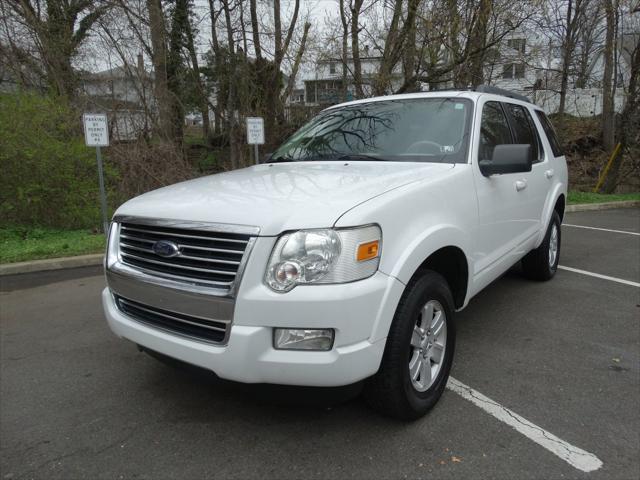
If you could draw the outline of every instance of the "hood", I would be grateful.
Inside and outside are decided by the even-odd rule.
[[[275,235],[290,229],[331,227],[346,210],[383,193],[406,184],[428,178],[453,168],[453,164],[425,163],[378,162],[353,162],[308,162],[259,165],[179,183],[144,194],[127,202],[118,209],[117,214],[188,221],[199,221],[256,226],[260,227],[260,235]]]

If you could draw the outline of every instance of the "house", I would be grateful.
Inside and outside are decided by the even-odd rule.
[[[144,68],[142,56],[140,55],[136,66],[124,65],[93,73],[85,72],[80,73],[82,95],[86,103],[85,110],[106,112],[109,118],[110,128],[110,133],[113,139],[121,141],[134,140],[149,133],[152,126],[151,113],[155,107],[155,100],[153,94],[153,75]]]
[[[560,70],[562,66],[561,49],[540,38],[535,31],[523,29],[506,37],[500,47],[491,53],[494,57],[485,70],[486,82],[495,86],[522,93],[530,98],[549,112],[557,111],[560,99]],[[604,49],[601,45],[588,58],[589,62],[582,75],[572,71],[568,80],[568,87],[565,108],[566,113],[581,116],[592,116],[602,113],[602,81],[604,70]],[[614,108],[618,113],[622,110],[624,103],[624,86],[628,85],[631,67],[631,53],[634,43],[638,41],[639,34],[624,34],[618,40],[618,54],[616,69]]]
[[[343,82],[343,62],[340,55],[332,54],[320,58],[316,63],[315,69],[302,77],[304,85],[304,104],[318,106],[334,104],[354,99],[356,90],[353,79],[354,64],[352,56],[347,59],[346,86]],[[382,59],[380,55],[370,55],[368,47],[364,46],[363,51],[364,55],[360,58],[362,75],[362,85],[365,97],[372,95],[372,83],[379,70]],[[390,79],[393,91],[399,88],[403,81],[403,76],[399,65],[392,73]]]

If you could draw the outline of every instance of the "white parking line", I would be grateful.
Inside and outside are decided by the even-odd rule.
[[[636,236],[640,236],[640,233],[623,230],[608,229],[604,228],[594,227],[579,225],[569,224],[563,223],[562,226],[565,227],[579,228],[586,229],[616,233],[632,235]]]
[[[460,395],[499,420],[505,423],[534,442],[546,449],[568,463],[575,468],[584,472],[589,472],[597,470],[603,466],[603,462],[596,456],[564,441],[556,436],[532,423],[514,412],[504,407],[480,393],[455,379],[450,377],[448,381],[447,388]]]
[[[636,287],[640,287],[640,283],[618,278],[600,274],[579,269],[558,265],[557,269],[560,269],[593,277],[611,281],[619,283]]]

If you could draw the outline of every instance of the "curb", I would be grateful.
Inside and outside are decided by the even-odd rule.
[[[640,207],[640,201],[636,200],[629,200],[625,201],[586,204],[568,205],[565,210],[566,213],[578,212],[587,211],[595,211],[612,209],[623,208],[627,208]]]
[[[58,258],[20,262],[0,265],[0,277],[3,276],[44,271],[83,267],[101,265],[103,262],[104,254],[93,254],[69,257],[65,258]]]

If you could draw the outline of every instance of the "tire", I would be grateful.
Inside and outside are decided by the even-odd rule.
[[[455,344],[454,303],[448,283],[441,275],[432,271],[425,271],[409,283],[400,301],[393,319],[379,371],[365,382],[364,395],[368,403],[376,410],[385,415],[403,420],[413,420],[423,416],[435,405],[443,392],[451,369]],[[433,331],[423,328],[424,337],[419,336],[417,328],[426,327],[428,323],[421,323],[431,316],[429,306],[433,307],[432,323]],[[436,336],[436,320],[438,310],[445,316],[440,318],[444,327],[444,339],[441,328]],[[420,370],[418,377],[413,381],[410,375],[411,364],[415,367],[413,371]],[[433,356],[427,359],[421,356],[417,345],[424,346],[423,351]],[[415,365],[418,360],[422,362],[421,367]],[[435,361],[439,355],[440,362]],[[428,373],[425,364],[429,369]]]
[[[524,275],[531,279],[541,281],[546,281],[551,279],[555,275],[559,261],[561,246],[561,222],[558,213],[554,211],[553,213],[543,241],[541,245],[527,254],[521,261]]]

